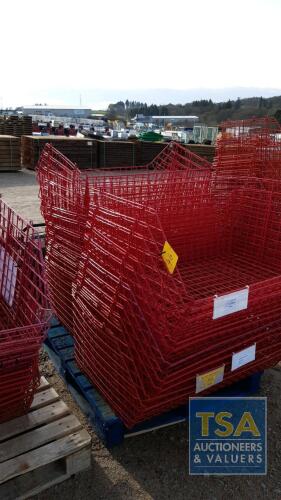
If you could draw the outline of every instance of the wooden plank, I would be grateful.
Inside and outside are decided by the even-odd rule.
[[[37,410],[33,411],[26,415],[19,417],[7,422],[0,424],[0,442],[3,441],[39,426],[56,420],[65,416],[69,414],[70,412],[67,406],[64,402],[60,400]]]
[[[40,385],[36,392],[37,393],[41,391],[45,390],[50,387],[50,384],[49,383],[44,376],[41,376],[40,383]]]
[[[32,496],[40,494],[44,490],[62,482],[70,478],[74,474],[87,469],[91,466],[91,452],[89,448],[87,448],[73,454],[65,460],[66,462],[60,460],[34,470],[26,474],[17,477],[1,485],[0,486],[0,496],[1,500],[24,500]],[[69,465],[70,460],[73,465],[72,469]]]
[[[21,167],[10,167],[12,168],[5,167],[1,168],[3,167],[0,167],[0,171],[3,172],[16,172],[21,170]]]
[[[40,493],[44,490],[69,478],[70,476],[65,472],[66,468],[65,463],[58,461],[34,470],[29,473],[15,477],[11,480],[6,482],[0,486],[0,496],[1,500],[23,500],[32,496]]]
[[[80,431],[55,441],[39,448],[7,461],[1,465],[1,472],[0,481],[2,482],[7,481],[21,474],[24,474],[37,468],[43,466],[60,459],[64,458],[70,454],[90,446],[91,439],[90,436],[86,430],[80,430]]]
[[[59,396],[56,391],[52,388],[48,388],[48,389],[41,392],[35,394],[33,402],[31,406],[31,410],[34,410],[52,403],[58,400],[59,400]]]
[[[66,468],[67,474],[71,476],[72,475],[76,473],[83,471],[81,470],[86,470],[91,467],[91,459],[92,457],[91,452],[88,447],[86,448],[81,450],[67,457],[66,462]]]
[[[50,387],[48,381],[41,376],[40,386],[34,400],[31,411],[26,415],[0,425],[0,500],[23,500],[67,479],[77,472],[90,467],[91,462],[90,437],[87,431],[82,430],[82,426],[78,420],[69,410],[66,404],[60,400],[55,390]]]
[[[75,416],[71,414],[63,418],[50,423],[15,437],[1,444],[0,445],[0,462],[2,462],[32,450],[57,439],[59,439],[67,435],[75,432],[81,429],[81,424]],[[1,470],[0,472],[0,478],[1,476]]]

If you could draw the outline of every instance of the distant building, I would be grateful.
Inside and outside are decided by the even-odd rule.
[[[150,123],[160,125],[164,125],[168,123],[172,123],[176,124],[183,123],[187,126],[193,127],[195,123],[199,122],[199,117],[190,115],[176,116],[172,115],[172,116],[167,115],[155,116],[146,116],[142,114],[137,114],[131,121],[135,123]]]
[[[92,111],[88,108],[83,108],[79,106],[63,106],[55,105],[51,106],[47,105],[36,105],[32,106],[24,106],[16,110],[21,112],[25,115],[38,115],[47,116],[66,117],[85,118],[91,115]]]

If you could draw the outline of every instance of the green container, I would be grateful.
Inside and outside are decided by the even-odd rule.
[[[154,142],[158,142],[163,141],[163,137],[162,135],[152,131],[147,131],[149,132],[142,132],[139,136],[139,140],[144,141]]]

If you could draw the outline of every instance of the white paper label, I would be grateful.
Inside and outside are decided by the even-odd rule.
[[[8,254],[3,247],[0,247],[0,278],[1,294],[8,305],[12,306],[14,299],[15,289],[16,285],[17,271],[17,265],[13,258]]]
[[[214,299],[213,320],[233,313],[242,310],[247,309],[248,303],[249,288],[248,287],[241,290],[232,293],[217,297]]]
[[[92,146],[92,142],[88,141],[87,144],[88,146]]]
[[[239,368],[244,365],[249,363],[255,360],[256,352],[256,344],[253,344],[253,345],[238,352],[233,354],[232,359],[231,371],[233,371]]]

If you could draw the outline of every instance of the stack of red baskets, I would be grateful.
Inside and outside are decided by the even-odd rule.
[[[279,123],[272,117],[262,117],[236,121],[229,120],[222,123],[221,128],[221,136],[217,142],[214,164],[220,175],[239,176],[247,177],[252,176],[274,178],[280,178],[281,150],[281,143],[280,139],[281,127]]]
[[[89,206],[93,201],[93,192],[96,187],[124,196],[135,199],[142,196],[141,191],[136,192],[135,184],[137,178],[142,190],[141,179],[152,171],[161,172],[167,170],[197,169],[210,170],[212,166],[209,162],[176,143],[171,143],[151,163],[145,166],[132,169],[122,168],[109,171],[105,169],[79,171],[76,166],[49,144],[45,146],[38,164],[37,173],[40,188],[41,210],[46,223],[46,270],[48,282],[50,299],[53,309],[60,320],[72,334],[73,330],[73,290],[78,265],[82,251],[85,226],[88,214]],[[129,179],[135,177],[131,189]]]
[[[204,375],[217,370],[221,386],[273,364],[281,358],[281,245],[279,239],[281,228],[281,181],[259,181],[250,178],[246,185],[223,192],[213,179],[192,179],[184,174],[173,173],[173,179],[156,185],[157,199],[141,205],[104,193],[97,193],[96,204],[90,212],[86,232],[83,252],[78,274],[75,301],[75,327],[76,359],[83,370],[95,384],[128,426],[132,425],[185,402],[189,395],[199,392]],[[180,257],[173,275],[168,272],[161,254],[166,240]],[[238,353],[246,349],[255,350],[254,359],[233,370],[233,353]]]
[[[30,406],[35,390],[39,383],[38,359],[39,351],[47,329],[47,309],[46,286],[44,276],[44,266],[40,243],[35,234],[32,226],[24,221],[18,216],[0,199],[0,423],[26,412]]]
[[[67,197],[67,180],[64,175],[59,179],[60,167],[53,173],[47,174],[52,149],[48,148],[39,165],[42,205],[53,225],[56,218],[70,241],[69,213],[76,213],[76,242],[80,234],[80,251],[72,277],[73,328],[76,359],[81,369],[90,379],[128,427],[186,402],[190,395],[210,392],[272,365],[281,359],[281,181],[252,177],[242,167],[240,176],[231,168],[226,171],[217,163],[215,172],[209,164],[186,159],[181,147],[172,145],[150,167],[133,174],[125,170],[108,173],[87,172],[85,179],[80,173],[79,189],[75,188],[79,202],[73,198],[74,183]],[[44,191],[48,175],[57,176],[52,188],[54,192],[48,199],[63,199],[64,207],[46,205]],[[268,133],[268,145],[276,140]]]
[[[46,247],[46,272],[50,302],[54,311],[63,324],[72,332],[73,312],[72,285],[80,254],[84,228],[80,229],[80,219],[78,214],[83,208],[83,201],[81,197],[80,175],[76,166],[49,144],[44,149],[39,162],[40,167],[37,171],[40,189],[41,209],[46,225],[45,243]]]

